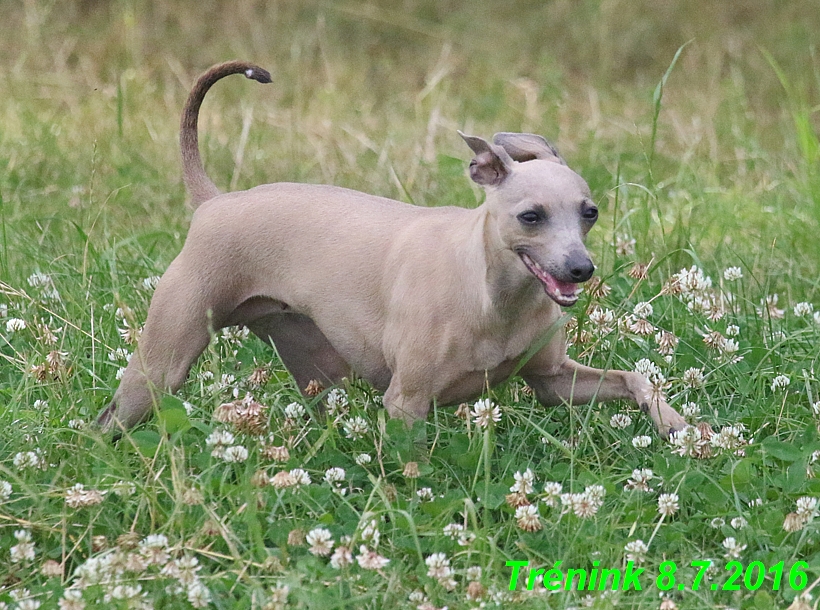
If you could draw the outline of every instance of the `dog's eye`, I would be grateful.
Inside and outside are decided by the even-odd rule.
[[[598,217],[598,211],[597,207],[592,206],[587,208],[582,212],[582,216],[585,220],[592,221],[596,220]]]
[[[535,224],[539,222],[541,218],[537,212],[533,211],[527,211],[518,215],[518,219],[523,223],[528,225]]]

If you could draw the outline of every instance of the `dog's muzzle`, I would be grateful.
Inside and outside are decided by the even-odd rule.
[[[542,283],[546,294],[561,306],[567,307],[576,304],[582,289],[577,283],[564,282],[557,279],[544,269],[535,261],[525,253],[518,253],[528,270]]]

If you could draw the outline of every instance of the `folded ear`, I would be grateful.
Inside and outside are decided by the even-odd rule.
[[[495,144],[502,147],[515,161],[522,162],[538,159],[552,161],[564,165],[568,165],[553,145],[540,135],[524,133],[512,133],[503,132],[495,134],[493,140]]]
[[[475,154],[475,158],[471,161],[469,169],[471,180],[483,186],[495,186],[503,182],[512,170],[513,160],[504,148],[491,144],[479,137],[466,135],[458,130],[460,135]]]

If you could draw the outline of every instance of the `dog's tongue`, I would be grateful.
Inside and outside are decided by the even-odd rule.
[[[548,294],[559,295],[570,298],[575,297],[578,286],[574,283],[561,281],[548,273],[543,272],[538,275],[543,282],[545,290]]]
[[[547,295],[554,300],[560,305],[565,306],[569,306],[577,302],[579,289],[577,284],[559,280],[543,269],[528,256],[525,253],[522,258],[529,269],[541,282]]]

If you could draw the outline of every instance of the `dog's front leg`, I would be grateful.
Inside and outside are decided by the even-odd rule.
[[[603,402],[611,400],[626,399],[635,402],[642,410],[650,415],[660,435],[664,438],[686,426],[686,421],[669,405],[662,398],[653,396],[652,386],[647,379],[638,373],[614,370],[604,370],[591,368],[580,364],[563,355],[551,354],[542,350],[521,370],[521,375],[534,390],[540,403],[550,406],[559,405],[563,403],[584,404],[594,399]]]
[[[416,421],[426,419],[432,401],[427,393],[413,392],[403,389],[399,376],[394,374],[382,401],[391,418],[400,418],[411,428]]]

